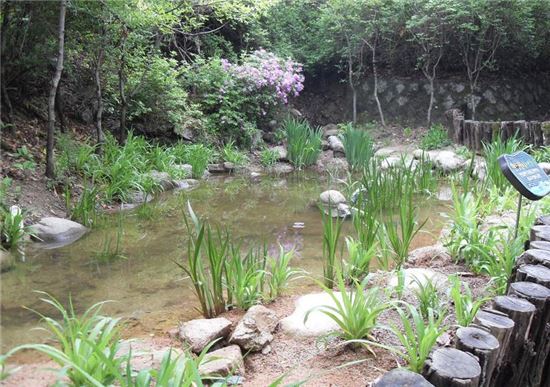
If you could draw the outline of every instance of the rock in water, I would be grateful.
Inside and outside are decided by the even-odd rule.
[[[11,270],[14,266],[15,264],[15,260],[13,256],[10,252],[0,249],[0,272],[5,272]]]
[[[335,136],[329,136],[328,139],[329,146],[333,151],[335,156],[344,156],[345,154],[345,149],[343,144],[339,137]]]
[[[288,160],[288,153],[286,148],[284,147],[286,146],[279,145],[281,146],[276,146],[271,148],[270,150],[276,152],[276,153],[278,156],[278,161],[287,162]]]
[[[172,189],[176,188],[177,184],[176,185],[167,172],[160,172],[155,170],[151,170],[149,174],[152,179],[158,184],[161,186],[164,191],[172,190]]]
[[[189,344],[191,350],[196,353],[200,353],[211,341],[222,338],[226,338],[229,334],[231,329],[231,322],[225,318],[215,318],[211,319],[198,319],[189,321],[184,323],[180,326],[179,333],[180,338]]]
[[[204,360],[199,367],[199,373],[203,376],[218,376],[223,377],[230,374],[233,375],[237,374],[240,375],[244,375],[244,363],[240,347],[237,345],[232,345],[227,347],[211,352],[206,355]]]
[[[333,217],[337,217],[346,218],[351,215],[351,211],[349,207],[346,202],[346,199],[343,194],[338,191],[334,190],[328,190],[320,194],[320,200],[323,211]]]
[[[56,247],[74,242],[83,236],[88,230],[85,226],[67,219],[54,217],[44,217],[37,223],[31,226],[32,234],[33,232],[32,238],[41,242],[51,245],[55,245]]]
[[[274,312],[261,305],[255,305],[249,309],[238,324],[230,339],[230,343],[238,344],[244,351],[260,351],[273,340],[272,333],[277,325],[278,321],[277,317]]]

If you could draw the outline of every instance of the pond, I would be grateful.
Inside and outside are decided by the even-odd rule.
[[[76,311],[82,311],[94,303],[105,300],[115,300],[104,307],[105,313],[127,318],[134,323],[136,336],[168,331],[176,326],[178,321],[199,317],[198,304],[190,284],[174,261],[183,263],[186,255],[186,229],[183,215],[188,200],[198,215],[207,218],[212,224],[230,228],[233,237],[248,243],[267,243],[271,252],[277,252],[279,242],[286,248],[294,248],[296,252],[292,265],[304,269],[313,275],[322,274],[322,226],[320,213],[315,203],[321,192],[333,186],[330,181],[313,174],[295,174],[283,177],[264,177],[257,183],[246,177],[229,177],[213,178],[190,191],[166,192],[152,202],[156,214],[151,220],[138,216],[138,210],[109,215],[103,225],[69,246],[47,250],[31,245],[26,248],[24,261],[20,260],[15,269],[1,275],[1,332],[2,353],[17,344],[43,341],[44,333],[33,329],[40,321],[35,314],[22,306],[46,313],[51,312],[33,290],[47,291],[64,303],[70,294]],[[411,248],[433,244],[437,238],[444,221],[442,213],[448,210],[448,202],[432,198],[417,198],[420,220],[428,219],[423,231],[417,235]],[[124,258],[108,262],[99,262],[97,256],[107,241],[115,242],[119,217],[123,224],[122,251]],[[289,293],[304,293],[310,291],[319,291],[318,287],[306,279],[293,282]],[[344,236],[352,231],[351,222],[346,221],[343,231]],[[304,222],[304,228],[293,228],[295,222]]]

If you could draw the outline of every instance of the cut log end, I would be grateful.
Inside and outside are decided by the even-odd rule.
[[[424,367],[423,374],[428,381],[437,387],[478,387],[481,373],[481,367],[476,357],[470,354],[454,348],[442,348],[433,352],[428,358]]]
[[[424,377],[414,372],[402,368],[398,368],[389,372],[382,376],[380,380],[374,384],[374,387],[433,387],[433,384],[429,383]]]

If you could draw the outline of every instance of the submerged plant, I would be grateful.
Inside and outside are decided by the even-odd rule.
[[[104,238],[103,245],[101,251],[96,252],[95,256],[98,262],[104,263],[112,261],[116,259],[125,259],[122,249],[122,238],[124,233],[122,220],[123,218],[120,214],[117,219],[117,225],[116,234],[114,238],[110,235],[108,235]]]
[[[68,185],[65,194],[66,206],[72,220],[79,222],[87,227],[92,227],[97,223],[98,213],[98,201],[99,191],[97,187],[93,185],[85,185],[79,199],[75,204],[71,203],[70,191]]]
[[[371,330],[377,326],[377,320],[381,313],[389,307],[389,304],[381,299],[381,293],[378,288],[374,288],[366,289],[366,281],[356,282],[352,285],[350,290],[347,289],[341,274],[339,272],[337,283],[339,293],[334,292],[331,288],[319,283],[319,284],[330,297],[334,304],[334,306],[325,305],[310,309],[306,314],[304,318],[304,324],[306,323],[311,313],[318,310],[327,316],[337,324],[342,332],[335,333],[345,340],[350,340],[371,339],[370,334]]]
[[[475,300],[468,284],[459,280],[458,275],[452,275],[448,277],[451,283],[450,296],[453,301],[456,321],[458,325],[465,327],[469,325],[473,320],[474,317],[483,304],[489,299],[487,298],[483,298]],[[465,291],[461,291],[463,287]]]
[[[319,128],[312,128],[306,121],[302,121],[295,119],[287,119],[284,123],[287,138],[288,156],[289,161],[298,169],[311,165],[315,163],[321,151],[322,135]]]

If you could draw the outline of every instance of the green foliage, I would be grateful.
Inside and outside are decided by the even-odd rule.
[[[311,309],[307,312],[304,318],[304,324],[306,323],[311,313],[318,310],[327,316],[337,324],[341,331],[336,332],[335,334],[346,340],[353,340],[370,339],[370,331],[377,326],[377,320],[381,313],[389,308],[389,304],[381,300],[381,293],[378,288],[366,288],[366,281],[354,283],[349,291],[347,289],[341,273],[338,273],[337,285],[339,293],[334,292],[331,287],[318,283],[329,296],[334,303],[334,306],[325,305]]]
[[[251,248],[243,258],[241,255],[241,250],[240,246],[231,245],[229,254],[230,258],[224,260],[225,270],[225,286],[227,289],[227,302],[228,306],[235,306],[246,310],[252,306],[259,303],[263,297],[263,288],[266,274],[267,248]]]
[[[531,151],[532,155],[538,163],[540,163],[545,162],[550,163],[550,147],[546,146],[541,146],[543,147],[532,149]]]
[[[305,121],[300,121],[296,119],[287,119],[283,125],[285,129],[287,142],[288,156],[289,161],[298,169],[311,165],[315,163],[321,151],[322,134],[319,128],[313,128]]]
[[[102,249],[97,251],[95,255],[97,262],[102,263],[107,263],[117,259],[124,259],[126,258],[123,253],[122,246],[123,229],[122,220],[122,215],[119,215],[117,219],[117,228],[115,236],[109,235],[105,235],[103,240]]]
[[[416,288],[414,291],[416,297],[419,303],[419,309],[420,313],[425,320],[429,319],[431,312],[436,318],[446,314],[444,303],[440,296],[437,286],[431,279],[426,276],[424,280],[414,277],[412,281],[416,284]]]
[[[405,303],[405,310],[399,307],[396,308],[399,315],[402,327],[392,324],[389,329],[399,340],[404,350],[399,349],[396,347],[380,346],[394,352],[404,359],[408,364],[408,368],[414,372],[420,373],[426,360],[437,340],[447,329],[443,324],[444,315],[442,313],[437,319],[432,309],[428,309],[428,318],[424,320],[422,314],[412,305]]]
[[[97,224],[98,212],[98,207],[99,205],[98,200],[99,192],[97,188],[98,187],[85,185],[79,199],[75,204],[71,203],[70,191],[67,186],[65,193],[66,206],[70,219],[78,222],[87,227],[92,227]]]
[[[431,127],[423,136],[420,144],[420,148],[424,150],[431,150],[441,148],[451,144],[451,140],[449,138],[446,130],[440,123]]]
[[[374,154],[374,147],[373,142],[368,132],[364,130],[354,128],[352,124],[346,124],[342,136],[342,141],[344,146],[346,158],[352,170],[359,170],[368,167],[370,160]]]
[[[194,144],[189,146],[187,151],[188,156],[187,161],[192,167],[192,174],[193,178],[201,178],[207,168],[209,163],[212,159],[214,153],[211,149],[206,146],[202,144]]]
[[[263,166],[267,168],[272,166],[277,162],[279,158],[279,154],[276,150],[270,149],[265,149],[260,152],[260,162]]]
[[[236,149],[234,142],[232,140],[223,146],[222,152],[222,156],[224,161],[230,162],[238,166],[244,165],[249,161],[248,156],[244,153]]]
[[[510,184],[502,172],[499,165],[498,158],[504,154],[510,154],[525,149],[525,145],[518,139],[516,137],[503,141],[499,135],[496,140],[488,144],[484,143],[483,145],[487,171],[487,178],[491,184],[498,188],[499,192],[505,190]]]
[[[460,281],[457,275],[448,276],[451,283],[450,296],[454,304],[455,318],[458,325],[465,327],[469,325],[473,320],[474,317],[483,304],[489,299],[487,298],[482,298],[475,300],[472,294],[472,291],[467,283]],[[461,291],[463,287],[465,291]]]
[[[3,206],[0,206],[0,239],[2,247],[8,249],[21,247],[26,240],[26,238],[32,234],[32,230],[24,224],[24,214],[19,207],[13,206],[6,210]]]
[[[376,245],[371,243],[370,248],[365,248],[363,243],[348,236],[345,240],[348,255],[347,259],[344,263],[344,268],[345,278],[349,281],[360,281],[370,273],[370,264],[376,253]]]
[[[285,252],[283,246],[279,246],[279,258],[268,258],[268,279],[269,293],[268,300],[275,300],[287,287],[290,281],[297,278],[295,277],[302,272],[300,270],[292,269],[289,265],[293,257],[293,251]]]
[[[321,210],[322,214],[323,232],[323,255],[324,259],[323,264],[323,271],[324,283],[326,287],[331,288],[335,285],[336,274],[339,270],[337,266],[337,252],[340,241],[340,237],[343,223],[343,221],[338,218],[333,219],[330,213],[328,214]]]

